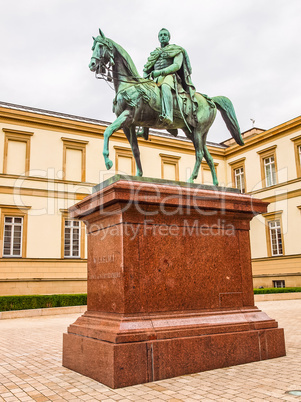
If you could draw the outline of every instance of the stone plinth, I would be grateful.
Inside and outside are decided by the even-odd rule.
[[[122,177],[115,177],[70,209],[72,216],[86,222],[88,235],[88,302],[87,311],[69,327],[63,343],[63,365],[113,388],[122,387],[207,370],[277,357],[285,355],[284,334],[276,322],[254,306],[249,235],[249,221],[257,214],[266,212],[267,203],[239,194],[233,190],[202,186],[169,184],[159,179],[153,182],[138,180],[129,181]]]

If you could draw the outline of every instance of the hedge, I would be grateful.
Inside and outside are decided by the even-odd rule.
[[[22,310],[29,309],[47,308],[56,307],[74,306],[83,305],[87,304],[87,294],[64,294],[62,295],[37,295],[15,296],[0,296],[0,311]]]
[[[87,305],[87,294],[64,294],[62,295],[46,295],[12,296],[0,296],[0,311],[22,310],[29,309],[60,307],[70,306]],[[254,294],[288,293],[293,292],[301,292],[301,287],[296,287],[292,288],[272,288],[254,289]]]
[[[286,288],[268,288],[258,289],[254,289],[254,294],[263,294],[280,293],[288,293],[297,292],[301,292],[301,287],[288,287]]]

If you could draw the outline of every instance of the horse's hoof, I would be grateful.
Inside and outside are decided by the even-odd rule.
[[[114,163],[110,160],[109,160],[104,164],[106,165],[106,169],[108,170],[112,168],[113,164]]]
[[[136,175],[138,177],[142,177],[143,176],[143,172],[139,170],[137,170]]]
[[[187,182],[190,183],[194,184],[192,183],[194,183],[194,179],[190,177]]]

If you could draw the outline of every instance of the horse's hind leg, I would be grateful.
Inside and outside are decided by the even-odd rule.
[[[124,110],[120,115],[110,126],[108,126],[104,133],[104,139],[103,154],[105,161],[106,168],[109,170],[113,165],[113,163],[109,158],[109,139],[112,134],[117,131],[126,120],[131,112],[128,110]]]
[[[135,126],[131,126],[130,128],[124,128],[123,130],[131,146],[133,154],[135,159],[136,165],[136,176],[142,176],[143,174],[141,162],[140,158],[140,154],[136,133]]]
[[[213,159],[205,143],[204,148],[204,156],[206,161],[210,168],[212,176],[213,181],[213,185],[217,186],[218,184],[217,175],[216,177],[216,172]]]
[[[206,136],[207,133],[204,134],[200,131],[195,130],[193,137],[193,142],[195,149],[196,160],[195,163],[193,171],[189,179],[188,178],[188,182],[193,183],[194,181],[198,176],[199,171],[204,154],[204,147]]]

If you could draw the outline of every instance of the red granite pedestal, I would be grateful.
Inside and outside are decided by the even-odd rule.
[[[213,190],[195,186],[185,186],[155,182],[131,181],[116,177],[101,189],[69,209],[72,216],[86,222],[88,234],[88,310],[69,327],[63,341],[63,365],[113,388],[117,388],[223,367],[278,357],[285,355],[284,334],[276,322],[254,306],[249,235],[249,222],[255,215],[266,211],[267,203],[233,191]]]

